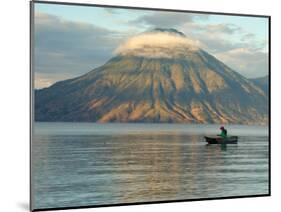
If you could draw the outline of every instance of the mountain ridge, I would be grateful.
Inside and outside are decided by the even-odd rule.
[[[150,57],[146,55],[130,54],[118,54],[103,65],[79,77],[59,82],[48,88],[42,89],[35,92],[35,121],[79,121],[102,122],[139,122],[162,123],[223,123],[246,124],[266,124],[268,120],[267,109],[267,96],[263,90],[251,81],[234,71],[226,65],[202,49],[192,50],[183,46],[184,53],[166,57]],[[163,48],[173,51],[166,43]],[[142,47],[139,42],[138,47],[140,52]],[[153,49],[155,45],[149,47]]]
[[[266,76],[254,78],[251,78],[250,81],[251,81],[256,85],[262,89],[266,94],[268,94],[269,88],[269,77],[267,74]]]

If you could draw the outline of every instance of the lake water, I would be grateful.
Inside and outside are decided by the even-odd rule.
[[[33,183],[32,188],[33,208],[44,208],[65,207],[125,203],[206,198],[268,194],[268,128],[259,126],[243,126],[235,125],[227,126],[228,134],[239,135],[239,143],[235,145],[229,145],[225,147],[218,145],[207,145],[204,141],[204,135],[218,133],[218,125],[163,124],[105,124],[83,123],[41,123],[35,122],[32,148],[32,177]]]

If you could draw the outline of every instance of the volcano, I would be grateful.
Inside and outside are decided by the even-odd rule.
[[[35,91],[35,121],[90,122],[138,122],[161,123],[218,123],[247,124],[268,124],[268,97],[264,90],[248,79],[244,77],[202,49],[196,41],[188,39],[184,34],[174,29],[163,29],[159,28],[151,31],[142,33],[129,39],[118,47],[114,57],[101,66],[79,77],[58,82],[49,87]]]

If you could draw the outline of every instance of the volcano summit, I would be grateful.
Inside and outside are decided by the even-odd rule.
[[[266,124],[268,120],[268,96],[264,90],[223,63],[202,49],[199,42],[189,39],[182,33],[174,29],[164,29],[158,28],[151,31],[142,33],[130,38],[116,49],[116,55],[103,65],[79,77],[58,82],[47,88],[35,91],[35,117],[36,121],[119,122],[139,122],[162,123],[168,122],[183,123],[222,123],[245,124]]]

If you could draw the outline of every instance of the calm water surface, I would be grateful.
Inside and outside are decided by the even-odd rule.
[[[45,208],[124,203],[205,198],[262,194],[268,194],[268,131],[266,127],[232,125],[227,127],[229,134],[239,135],[239,144],[223,147],[219,145],[205,145],[203,135],[217,133],[218,125],[153,124],[104,124],[82,123],[35,123],[32,147],[33,208]]]

